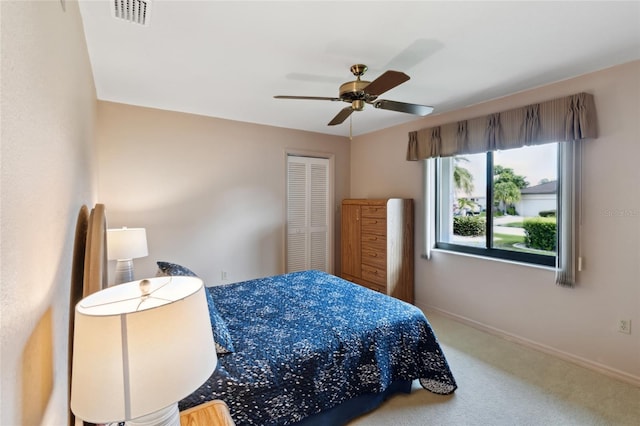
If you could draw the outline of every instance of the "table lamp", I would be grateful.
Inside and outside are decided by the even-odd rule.
[[[107,229],[107,256],[109,260],[117,260],[116,266],[114,283],[118,284],[126,282],[130,282],[134,280],[133,267],[133,259],[147,256],[148,252],[145,228],[128,228],[125,227],[117,229]]]
[[[83,299],[76,305],[71,390],[71,409],[77,417],[87,422],[102,423],[125,421],[127,425],[179,426],[178,401],[188,396],[208,379],[216,367],[217,359],[203,282],[197,277],[175,276],[153,278],[126,283],[99,291]]]

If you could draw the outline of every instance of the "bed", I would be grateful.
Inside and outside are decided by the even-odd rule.
[[[216,398],[227,403],[237,425],[340,425],[374,408],[394,393],[411,391],[412,381],[417,379],[424,388],[439,394],[450,394],[456,389],[456,383],[432,329],[422,312],[414,306],[323,272],[310,270],[206,288],[223,320],[233,345],[233,352],[219,352],[218,367],[208,381],[179,404],[181,411]]]
[[[68,348],[68,379],[67,400],[70,401],[75,317],[75,306],[82,298],[107,287],[107,281],[106,218],[104,204],[97,204],[89,211],[88,206],[82,205],[79,210],[75,228],[70,289]],[[68,406],[68,426],[76,426],[76,417]],[[81,422],[85,425],[90,425],[86,422]]]
[[[207,288],[207,298],[218,355],[218,364],[213,374],[200,388],[178,403],[181,411],[215,399],[226,401],[236,425],[342,425],[356,417],[375,408],[393,394],[411,392],[412,382],[417,379],[422,387],[437,394],[449,394],[455,391],[457,385],[436,337],[423,313],[415,306],[365,288],[324,272],[311,270],[280,275]],[[87,236],[87,252],[85,258],[84,286],[92,292],[104,286],[104,222],[102,205],[89,221],[97,230]],[[196,275],[185,267],[160,261],[160,273],[168,275]]]

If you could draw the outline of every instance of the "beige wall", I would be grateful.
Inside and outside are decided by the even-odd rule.
[[[136,277],[153,276],[157,270],[156,261],[161,260],[183,264],[201,276],[209,286],[221,283],[221,271],[227,272],[227,283],[284,272],[285,174],[286,170],[285,151],[290,149],[314,152],[334,156],[335,204],[347,196],[349,187],[349,142],[347,138],[319,134],[106,102],[99,102],[97,129],[100,200],[106,204],[109,227],[146,227],[150,256],[134,261]],[[336,241],[338,241],[339,222],[335,221]]]
[[[582,225],[584,267],[578,288],[566,289],[554,285],[554,273],[548,270],[436,251],[431,261],[420,259],[420,249],[424,244],[424,228],[419,219],[416,242],[416,302],[422,308],[435,308],[520,340],[633,381],[640,382],[640,193],[638,189],[640,148],[640,62],[630,63],[453,112],[430,116],[416,122],[355,138],[352,144],[351,161],[351,196],[356,197],[409,196],[417,200],[416,218],[422,217],[422,163],[404,161],[409,131],[482,115],[584,91],[594,94],[598,116],[600,138],[584,143]],[[622,318],[632,319],[633,328],[631,336],[617,332],[617,321]],[[622,212],[623,216],[614,216],[615,212]]]
[[[93,128],[95,109],[95,91],[77,3],[67,0],[65,12],[59,2],[2,1],[0,5],[2,54],[1,103],[1,285],[0,289],[1,331],[1,402],[0,425],[64,425],[67,420],[67,344],[70,277],[75,223],[81,204],[93,204],[95,195],[93,140]]]

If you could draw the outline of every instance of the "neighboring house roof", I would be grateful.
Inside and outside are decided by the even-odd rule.
[[[551,194],[557,192],[557,181],[552,181],[521,189],[521,194]]]

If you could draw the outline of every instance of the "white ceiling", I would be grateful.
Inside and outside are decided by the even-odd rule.
[[[348,68],[354,63],[364,63],[370,68],[364,78],[371,81],[387,69],[403,71],[412,78],[379,98],[432,106],[440,113],[640,58],[640,2],[480,2],[415,2],[314,1],[276,2],[270,1],[244,2],[152,0],[147,27],[112,18],[111,1],[81,0],[80,5],[98,99],[109,101],[345,136],[349,135],[349,120],[334,127],[327,124],[346,102],[272,99],[274,95],[338,96],[339,84],[354,79]],[[420,118],[407,114],[368,108],[351,116],[354,136]]]

